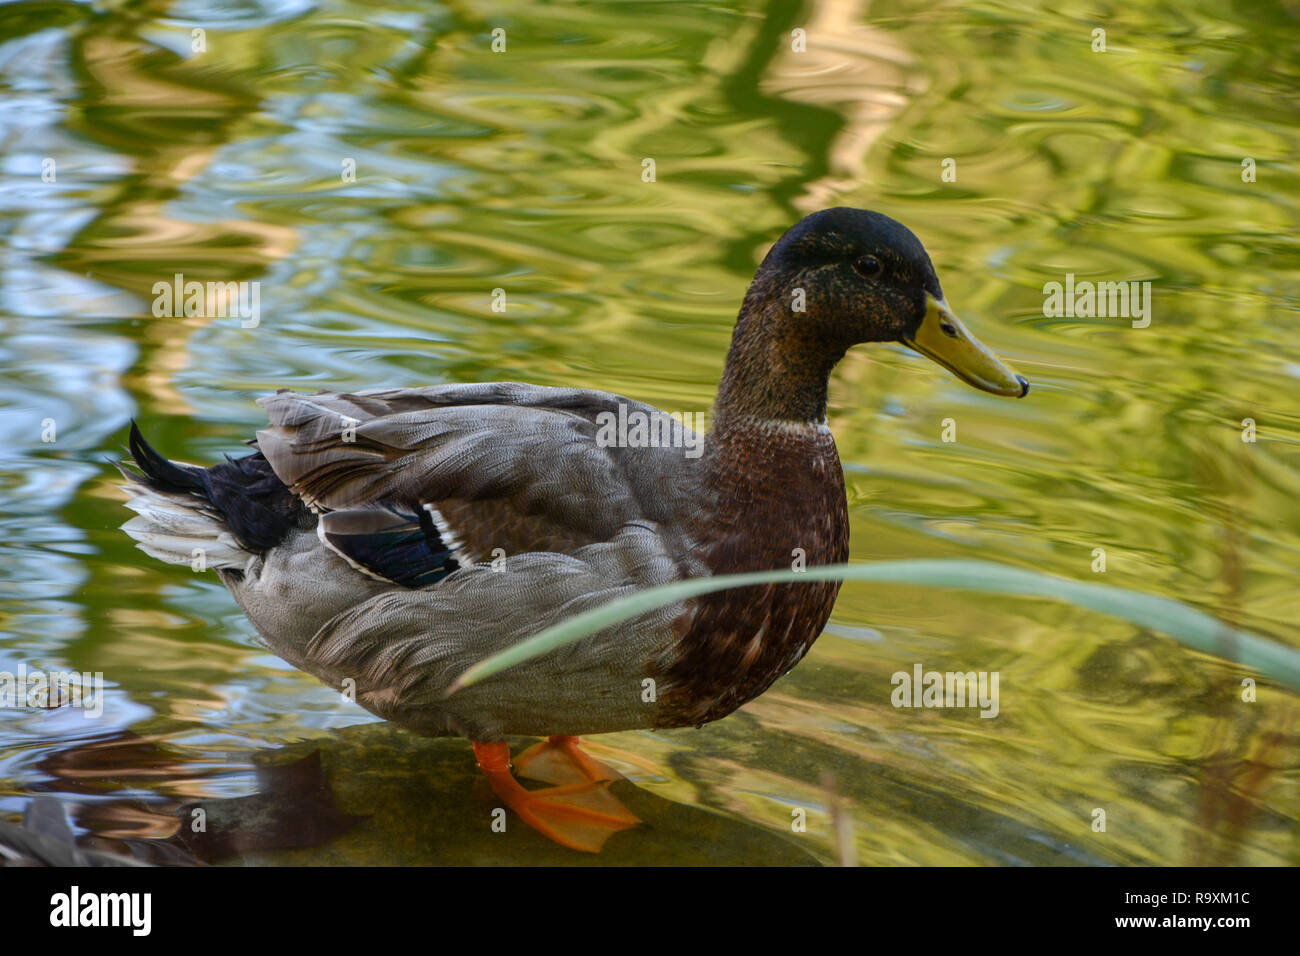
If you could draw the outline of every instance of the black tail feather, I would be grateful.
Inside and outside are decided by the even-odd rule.
[[[189,468],[175,464],[161,455],[147,443],[134,420],[132,420],[129,438],[129,452],[149,486],[161,491],[172,492],[191,492],[208,498],[208,488],[203,469]]]

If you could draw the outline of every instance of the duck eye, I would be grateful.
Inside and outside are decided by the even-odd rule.
[[[873,277],[877,275],[881,272],[881,262],[875,257],[868,254],[857,259],[853,264],[854,270],[864,277]]]

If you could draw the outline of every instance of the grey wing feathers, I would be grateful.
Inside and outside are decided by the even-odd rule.
[[[481,740],[499,739],[503,734],[550,734],[603,732],[653,725],[653,699],[646,701],[643,683],[674,644],[673,620],[685,610],[681,604],[663,608],[527,662],[446,698],[447,687],[474,663],[568,617],[632,592],[676,579],[678,569],[650,529],[632,527],[611,542],[582,549],[575,555],[527,554],[505,560],[498,570],[484,564],[461,572],[436,589],[386,592],[335,616],[308,643],[305,655],[318,677],[339,688],[350,677],[359,703],[381,716],[430,735],[459,734]]]
[[[263,399],[272,424],[258,434],[258,445],[279,477],[312,508],[319,511],[353,508],[377,501],[390,501],[413,507],[435,504],[461,541],[475,546],[478,559],[498,546],[510,553],[533,549],[532,537],[556,547],[567,537],[573,547],[608,539],[628,522],[642,518],[673,525],[699,503],[690,497],[692,463],[676,448],[602,448],[597,440],[596,416],[623,403],[648,415],[667,416],[661,411],[605,392],[500,383],[308,396],[284,392]]]

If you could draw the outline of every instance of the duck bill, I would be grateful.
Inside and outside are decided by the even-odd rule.
[[[927,311],[913,338],[902,338],[902,343],[952,372],[960,379],[976,388],[998,395],[1022,397],[1029,392],[1029,383],[999,359],[970,333],[945,302],[927,294]]]

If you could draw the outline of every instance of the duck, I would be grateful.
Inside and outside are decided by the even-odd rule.
[[[564,847],[597,853],[615,833],[643,825],[608,789],[619,773],[581,748],[583,736],[629,730],[699,727],[727,716],[768,689],[806,655],[832,615],[838,581],[742,587],[659,608],[449,694],[458,677],[475,664],[566,618],[637,591],[692,577],[788,568],[796,554],[809,566],[843,563],[849,557],[849,516],[843,472],[826,416],[830,373],[851,347],[871,343],[901,343],[986,393],[1023,398],[1030,384],[977,340],[948,305],[929,255],[911,229],[879,212],[839,206],[809,214],[783,233],[765,254],[742,301],[705,432],[654,406],[599,390],[503,382],[307,393],[283,390],[260,399],[269,423],[249,441],[254,451],[207,467],[169,460],[150,446],[133,420],[128,440],[131,461],[119,463],[133,516],[122,528],[148,556],[215,572],[271,651],[376,715],[418,735],[466,737],[495,796],[523,822]],[[508,736],[544,738],[512,762]],[[636,434],[607,427],[617,420],[645,425]],[[520,778],[549,785],[526,789]]]

